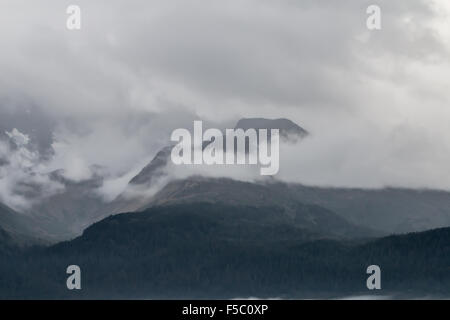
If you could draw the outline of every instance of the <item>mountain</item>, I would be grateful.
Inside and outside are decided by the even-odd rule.
[[[357,227],[328,209],[315,205],[306,205],[300,202],[279,190],[274,190],[264,185],[237,181],[229,179],[215,179],[200,177],[192,177],[188,179],[171,182],[153,196],[149,203],[133,211],[141,211],[153,207],[180,205],[186,205],[198,203],[207,203],[211,206],[247,206],[255,209],[276,208],[276,218],[286,224],[294,225],[305,230],[319,234],[324,238],[342,237],[346,238],[376,236],[380,234],[368,228]],[[143,202],[133,201],[134,206]]]
[[[366,267],[376,263],[382,270],[382,294],[399,298],[410,297],[450,297],[450,228],[441,228],[418,233],[408,232],[450,226],[450,192],[388,188],[376,190],[337,188],[320,188],[280,182],[272,179],[256,182],[246,182],[223,178],[192,177],[171,181],[159,188],[160,181],[165,178],[164,170],[169,160],[171,147],[165,147],[131,180],[126,191],[111,203],[105,204],[95,191],[104,183],[100,176],[81,182],[68,181],[56,171],[52,177],[65,186],[64,191],[49,197],[24,214],[0,204],[0,298],[127,298],[227,298],[243,297],[326,298],[375,293],[366,289]],[[282,137],[292,144],[309,133],[287,119],[270,120],[254,118],[240,120],[235,128],[278,128]],[[82,291],[68,291],[65,286],[67,265],[78,264],[82,270]],[[146,196],[131,199],[126,192],[145,191]],[[41,238],[53,242],[69,240],[55,245],[43,246]],[[383,237],[394,232],[408,234]]]
[[[131,185],[151,185],[154,181],[164,175],[161,169],[165,167],[168,162],[170,158],[172,147],[165,147],[157,153],[150,163],[141,170],[139,174],[134,177],[130,182]]]
[[[205,202],[213,204],[240,205],[251,206],[257,208],[276,206],[281,209],[286,216],[295,218],[293,219],[306,229],[315,230],[321,229],[324,233],[349,237],[376,236],[380,234],[366,227],[356,228],[340,216],[329,210],[316,205],[306,205],[288,193],[284,192],[283,188],[274,188],[269,184],[259,184],[232,180],[224,178],[220,179],[216,179],[200,177],[192,177],[188,179],[171,182],[153,197],[151,202],[143,209],[154,206],[197,203],[200,202]]]
[[[371,235],[386,235],[394,233],[404,233],[442,227],[450,226],[450,193],[442,191],[386,188],[377,190],[345,188],[322,188],[277,182],[275,179],[252,183],[227,179],[218,179],[195,177],[167,182],[165,168],[170,159],[171,146],[160,150],[149,164],[142,169],[129,183],[127,189],[111,203],[104,203],[95,190],[102,185],[102,177],[96,176],[88,181],[74,182],[65,179],[56,171],[52,177],[65,186],[65,190],[48,198],[32,207],[25,215],[7,214],[3,218],[6,231],[22,230],[27,234],[53,242],[71,239],[80,235],[85,228],[111,214],[138,211],[154,206],[199,202],[220,203],[230,205],[247,205],[257,207],[276,205],[289,212],[293,212],[298,203],[314,205],[324,208],[353,225],[365,230],[372,230]],[[264,129],[279,128],[282,136],[290,138],[294,137],[301,138],[307,136],[308,132],[288,119],[271,120],[260,118],[240,119],[235,127],[245,129],[251,128]],[[140,196],[132,197],[137,192]],[[29,217],[33,222],[27,222]],[[0,227],[2,218],[0,214]]]
[[[244,129],[242,130],[254,129],[258,130],[263,129],[267,129],[270,135],[270,129],[278,129],[281,137],[289,141],[295,142],[302,138],[306,137],[309,133],[307,131],[290,120],[282,118],[283,119],[276,119],[254,118],[244,118],[239,120],[234,129]]]
[[[128,190],[143,189],[149,189],[160,181],[166,174],[163,170],[170,160],[172,146],[167,146],[160,150],[148,165],[143,168],[140,173],[135,176],[129,183],[127,190],[116,199],[111,204],[106,207],[107,212],[118,213],[126,211],[134,211],[139,210],[144,207],[148,207],[150,203],[154,203],[153,197],[153,193],[149,196],[145,197],[131,198],[127,196]],[[290,142],[296,143],[301,139],[307,136],[308,132],[288,119],[279,119],[249,118],[239,119],[234,129],[240,128],[244,130],[253,129],[259,130],[260,129],[279,129],[281,137],[286,139]],[[207,142],[203,146],[204,149],[208,144]],[[248,183],[246,186],[249,187]]]
[[[450,192],[427,190],[396,189],[390,188],[375,190],[336,188],[321,188],[276,182],[254,183],[226,179],[198,177],[171,181],[157,192],[146,197],[132,198],[119,197],[110,204],[105,204],[91,192],[91,188],[83,189],[82,184],[69,187],[65,194],[58,195],[38,206],[32,223],[34,235],[54,241],[70,239],[81,234],[84,229],[93,223],[111,214],[138,211],[154,206],[168,205],[199,202],[220,203],[231,205],[245,205],[257,207],[278,206],[291,213],[298,203],[314,205],[324,208],[353,225],[371,231],[371,236],[420,231],[442,227],[450,226]],[[151,188],[154,174],[158,176],[162,167],[153,164],[160,162],[161,158],[156,157],[130,185],[135,184],[143,188]],[[9,215],[19,220],[21,228],[27,230],[27,220],[21,215]],[[150,178],[148,184],[144,184],[146,175]],[[0,214],[0,227],[2,218]]]
[[[308,133],[308,132],[288,119],[275,119],[275,120],[260,118],[245,118],[238,121],[234,129],[240,128],[245,130],[252,129],[260,130],[261,129],[280,129],[280,136],[281,136],[291,139],[297,139],[305,137]],[[172,146],[167,146],[160,150],[149,164],[136,176],[130,181],[130,185],[141,185],[143,184],[148,185],[162,176],[161,169],[165,167],[169,160],[172,148]],[[203,147],[206,147],[206,143]]]
[[[445,191],[431,190],[421,190],[394,188],[373,189],[321,188],[298,185],[291,185],[287,188],[298,201],[326,207],[351,222],[358,225],[381,231],[387,234],[412,232],[450,226],[450,193]],[[274,188],[283,188],[281,185]]]
[[[50,196],[35,204],[26,214],[30,216],[36,221],[40,236],[53,242],[70,239],[80,235],[84,229],[93,223],[104,218],[103,211],[105,203],[96,191],[103,184],[103,177],[96,175],[86,181],[76,182],[64,178],[61,172],[55,171],[51,175],[53,181],[57,181],[64,186],[64,190]]]
[[[404,233],[450,226],[450,192],[431,190],[420,190],[393,188],[373,189],[338,188],[322,188],[306,186],[299,184],[285,184],[278,182],[259,184],[234,181],[223,179],[202,179],[192,177],[184,181],[172,181],[155,195],[132,200],[121,197],[108,210],[116,213],[140,210],[153,205],[190,201],[220,201],[231,204],[241,203],[250,205],[273,204],[289,207],[292,203],[299,202],[319,205],[336,213],[353,224],[374,230],[386,235],[394,233]],[[246,130],[250,128],[261,129],[279,128],[281,136],[290,137],[295,136],[301,138],[307,136],[308,132],[288,119],[271,120],[260,118],[240,119],[235,127]],[[160,151],[148,166],[147,166],[131,181],[130,186],[149,188],[164,175],[162,170],[170,159],[170,146]]]
[[[370,240],[323,239],[320,234],[306,230],[288,219],[280,208],[274,207],[257,208],[245,206],[231,206],[218,204],[193,203],[151,208],[142,212],[122,214],[109,217],[87,228],[81,237],[46,248],[32,248],[10,256],[7,263],[0,256],[0,298],[98,298],[102,299],[195,298],[275,297],[290,298],[331,298],[351,295],[372,294],[390,295],[395,298],[416,297],[448,297],[450,293],[450,274],[447,269],[450,264],[450,228]],[[72,264],[80,265],[82,272],[82,291],[68,291],[65,286],[65,269]],[[375,263],[381,267],[382,290],[378,293],[366,289],[366,267]]]
[[[102,177],[97,175],[86,181],[74,182],[64,178],[60,171],[51,172],[51,179],[58,182],[64,186],[64,190],[36,203],[26,214],[34,220],[33,226],[36,235],[49,241],[54,242],[70,239],[80,235],[83,230],[93,223],[111,214],[138,210],[142,207],[147,206],[151,199],[151,195],[146,197],[129,197],[129,193],[135,190],[147,190],[152,188],[160,179],[164,178],[166,174],[163,170],[170,159],[171,146],[167,146],[159,151],[151,162],[140,171],[129,183],[127,190],[110,203],[105,203],[96,191],[103,183]],[[256,118],[252,119],[242,119],[235,126],[246,129],[252,126],[257,129],[265,128],[269,129],[276,128],[280,129],[280,134],[291,139],[305,136],[308,132],[287,119],[272,120]],[[38,195],[40,190],[33,190]]]
[[[0,231],[2,235],[0,239],[9,239],[8,241],[16,243],[22,245],[26,245],[34,243],[42,243],[46,240],[40,236],[36,221],[31,217],[27,215],[17,212],[5,205],[0,202]]]
[[[238,204],[260,206],[276,205],[284,208],[288,211],[298,203],[317,205],[326,208],[354,225],[375,231],[379,235],[383,235],[421,231],[442,227],[450,226],[450,193],[446,191],[402,189],[387,188],[378,190],[339,188],[322,188],[276,182],[253,183],[221,178],[206,178],[197,176],[182,180],[171,181],[152,197],[134,203],[137,207],[129,206],[135,211],[158,205],[199,202]]]

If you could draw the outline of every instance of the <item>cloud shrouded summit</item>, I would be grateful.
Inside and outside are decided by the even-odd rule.
[[[0,134],[3,151],[11,143],[13,129],[30,138],[26,147],[34,152],[33,167],[44,177],[46,172],[63,168],[66,178],[76,181],[88,179],[100,171],[105,177],[104,192],[118,194],[132,176],[146,165],[161,147],[166,145],[173,129],[181,127],[190,128],[194,119],[204,120],[210,127],[233,128],[237,119],[256,117],[290,119],[311,133],[299,147],[287,146],[281,150],[280,179],[318,185],[377,187],[388,185],[450,189],[450,175],[447,168],[450,161],[449,93],[450,73],[450,7],[446,0],[421,0],[377,1],[382,10],[382,30],[369,32],[366,27],[368,1],[219,1],[77,1],[82,13],[82,28],[78,31],[68,31],[65,26],[67,4],[41,0],[33,2],[4,0],[0,4]],[[1,201],[18,206],[22,200],[17,195],[15,181],[27,171],[13,159],[18,151],[5,151],[0,159],[2,174]]]

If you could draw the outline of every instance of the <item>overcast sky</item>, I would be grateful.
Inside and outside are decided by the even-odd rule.
[[[45,173],[62,168],[67,178],[78,181],[90,178],[99,166],[110,182],[119,181],[115,191],[148,162],[159,148],[167,144],[172,130],[179,127],[191,128],[193,119],[205,120],[211,126],[230,127],[241,117],[289,118],[312,134],[298,146],[282,146],[279,179],[314,185],[365,187],[400,186],[450,189],[450,4],[447,0],[343,1],[204,0],[124,1],[42,1],[0,0],[0,200],[16,208],[27,204],[21,194],[21,183],[33,181],[52,193],[62,187],[49,180]],[[72,3],[81,7],[81,30],[66,30],[66,7]],[[381,7],[382,29],[370,31],[366,28],[367,8],[372,3]]]

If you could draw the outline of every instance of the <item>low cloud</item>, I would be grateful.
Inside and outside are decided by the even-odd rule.
[[[0,58],[0,132],[5,132],[0,143],[1,200],[17,208],[27,204],[23,183],[42,180],[43,190],[55,190],[45,177],[48,172],[59,169],[68,180],[83,181],[99,174],[104,178],[104,186],[97,191],[107,200],[114,198],[126,185],[126,181],[150,161],[157,151],[168,144],[171,131],[176,128],[191,128],[193,120],[202,120],[217,128],[232,128],[238,119],[243,117],[290,118],[312,134],[297,146],[281,146],[280,180],[307,184],[355,187],[405,186],[450,189],[448,181],[450,97],[448,91],[450,68],[450,6],[446,0],[418,0],[378,1],[382,14],[382,30],[369,32],[366,27],[366,8],[373,2],[354,0],[342,2],[309,0],[303,1],[236,0],[224,1],[117,1],[78,1],[82,16],[82,28],[78,31],[68,31],[65,26],[67,4],[44,0],[32,5],[23,0],[8,1],[8,8],[0,12],[0,37],[3,43]],[[259,179],[252,168],[232,167],[166,168],[172,178],[199,174],[210,176],[227,176],[248,181]],[[19,148],[16,143],[28,139],[28,143]]]
[[[11,132],[5,132],[5,138],[0,139],[0,158],[2,161],[0,165],[0,201],[17,210],[21,211],[29,208],[33,203],[53,194],[61,191],[65,188],[59,182],[52,181],[48,174],[48,169],[41,161],[38,151],[34,150],[29,137],[18,130],[14,128]]]

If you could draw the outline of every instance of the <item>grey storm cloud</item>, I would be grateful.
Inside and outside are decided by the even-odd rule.
[[[312,135],[298,148],[287,147],[280,169],[280,178],[309,184],[376,187],[386,185],[450,188],[450,178],[445,172],[450,156],[449,102],[450,59],[449,4],[446,0],[348,1],[273,1],[266,0],[193,1],[75,1],[81,7],[81,31],[66,30],[66,9],[70,2],[46,0],[33,1],[4,0],[0,5],[0,139],[7,141],[5,133],[17,129],[30,137],[30,146],[36,147],[40,159],[48,170],[64,169],[69,179],[84,180],[93,174],[93,164],[106,168],[108,177],[123,184],[128,176],[146,164],[159,148],[167,144],[172,129],[179,127],[190,128],[194,119],[203,119],[218,127],[228,126],[241,117],[289,118],[310,131]],[[383,29],[372,32],[366,28],[367,8],[372,3],[381,7]]]

